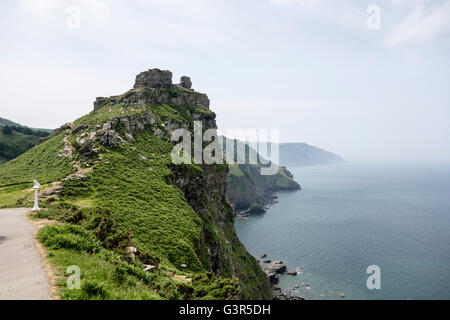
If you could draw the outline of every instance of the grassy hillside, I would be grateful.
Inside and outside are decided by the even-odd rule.
[[[6,126],[19,126],[17,127],[21,126],[21,125],[17,123],[7,119],[0,117],[0,125],[1,127]]]
[[[8,161],[20,155],[37,144],[40,139],[46,136],[50,133],[49,130],[32,129],[3,118],[0,118],[0,164]]]
[[[49,257],[59,271],[61,297],[67,299],[232,299],[243,298],[252,299],[271,298],[266,277],[254,258],[249,255],[236,236],[233,225],[234,214],[225,199],[226,166],[172,165],[170,155],[173,145],[169,138],[172,128],[181,126],[192,129],[194,117],[213,126],[215,114],[199,105],[180,105],[173,103],[156,104],[148,98],[151,94],[159,99],[186,94],[185,89],[175,87],[170,90],[164,89],[133,90],[68,125],[56,130],[47,140],[0,167],[0,206],[31,206],[32,180],[37,179],[42,185],[40,194],[42,210],[33,218],[57,220],[56,224],[45,227],[39,232],[39,240],[49,249]],[[69,290],[65,287],[66,267],[77,264],[82,270],[81,290]],[[146,265],[155,266],[152,272],[144,271]],[[130,247],[136,247],[137,253],[129,253]]]

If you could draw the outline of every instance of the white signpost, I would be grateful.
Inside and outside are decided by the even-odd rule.
[[[40,209],[38,205],[38,190],[40,186],[41,186],[37,180],[33,180],[34,185],[33,188],[35,192],[34,206],[32,210],[33,211],[39,211]]]

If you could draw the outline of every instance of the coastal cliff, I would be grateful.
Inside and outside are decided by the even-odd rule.
[[[268,162],[249,145],[237,140],[228,140],[228,145],[234,145],[235,151],[240,148],[246,151],[241,160],[236,152],[230,152],[230,150],[226,150],[227,140],[222,145],[225,155],[229,158],[234,157],[230,159],[233,163],[229,165],[230,170],[227,177],[226,190],[226,195],[236,212],[243,214],[258,213],[265,212],[267,206],[272,204],[277,201],[276,192],[283,191],[294,191],[302,189],[296,181],[290,171],[283,167],[276,166],[276,173],[272,175],[261,175],[260,171],[263,163]],[[250,152],[256,153],[258,158],[256,164],[249,164],[248,158]]]
[[[268,279],[258,263],[245,249],[238,239],[233,226],[234,213],[225,196],[228,167],[224,165],[173,164],[170,159],[173,143],[170,138],[173,131],[182,127],[192,132],[194,121],[200,121],[205,129],[216,129],[215,115],[209,108],[209,97],[192,89],[189,77],[182,77],[180,84],[173,84],[171,71],[152,69],[138,75],[133,89],[119,96],[97,98],[92,112],[55,130],[52,134],[37,146],[0,167],[0,190],[9,197],[0,206],[30,205],[30,182],[36,178],[42,185],[40,196],[43,209],[34,217],[56,220],[57,224],[41,229],[39,238],[51,253],[51,262],[62,270],[69,265],[83,264],[84,278],[79,292],[60,288],[60,296],[68,299],[99,298],[234,299],[271,299]],[[93,270],[98,263],[104,265],[105,269],[97,272]]]

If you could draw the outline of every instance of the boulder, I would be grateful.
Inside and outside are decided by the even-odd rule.
[[[52,134],[52,136],[54,136],[58,134],[67,130],[72,130],[74,126],[74,124],[70,122],[68,123],[66,123],[61,126],[53,131]]]
[[[172,73],[167,70],[162,70],[155,68],[156,69],[151,69],[147,71],[139,73],[136,77],[134,88],[172,88]]]
[[[279,281],[279,277],[277,273],[276,272],[272,272],[268,270],[264,270],[266,274],[271,286],[272,286],[278,283]]]
[[[94,102],[94,110],[97,110],[105,105],[109,103],[109,98],[103,97],[97,97],[95,101]]]
[[[100,143],[106,147],[110,148],[114,148],[126,143],[124,139],[114,130],[110,129],[104,130],[108,128],[108,124],[110,128],[110,123],[105,123],[104,127],[103,128],[97,135]]]
[[[145,271],[151,272],[155,270],[156,266],[152,265],[145,265],[145,268],[142,270]]]
[[[180,86],[187,89],[191,89],[192,85],[192,82],[190,78],[186,76],[182,76],[180,79]]]
[[[289,270],[287,270],[286,273],[288,275],[297,275],[297,271],[293,269]]]
[[[133,260],[135,260],[135,256],[137,252],[137,248],[135,247],[126,247],[126,251],[128,254],[132,259]]]
[[[128,253],[137,253],[137,248],[135,247],[127,247],[126,250]]]
[[[133,135],[129,133],[125,133],[125,138],[126,138],[128,142],[133,143],[135,141]]]
[[[247,212],[250,213],[265,213],[266,211],[263,205],[259,203],[253,203],[250,207]]]
[[[89,156],[95,153],[94,147],[94,143],[93,139],[84,139],[80,140],[80,146],[78,150],[80,154],[84,155],[85,156]]]
[[[63,187],[58,185],[54,187],[43,191],[39,194],[39,198],[42,199],[44,199],[50,196],[61,193],[63,191]]]
[[[274,272],[278,274],[281,274],[285,272],[286,270],[286,265],[281,261],[275,261],[266,266],[265,267],[264,269],[269,271],[270,272]]]

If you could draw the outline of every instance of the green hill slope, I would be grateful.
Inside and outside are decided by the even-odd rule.
[[[36,145],[41,138],[47,136],[52,131],[50,130],[32,129],[3,118],[0,118],[0,164],[8,161],[18,156]]]
[[[63,285],[60,289],[60,296],[67,299],[231,299],[235,298],[262,299],[270,298],[269,285],[266,276],[254,258],[249,255],[236,236],[233,225],[234,214],[225,197],[227,167],[223,165],[172,165],[170,155],[173,145],[169,138],[173,130],[180,127],[192,129],[194,119],[202,121],[204,129],[215,127],[215,114],[209,110],[209,101],[206,96],[179,85],[171,85],[171,72],[154,69],[137,76],[135,88],[122,95],[106,98],[97,98],[94,111],[85,116],[54,131],[46,141],[0,167],[0,206],[31,205],[31,180],[36,179],[43,185],[40,194],[42,209],[34,218],[55,219],[61,223],[43,228],[38,237],[50,251],[50,258],[64,277],[66,268],[71,265],[81,266],[82,276],[81,290],[69,290]],[[153,272],[143,270],[151,264]]]
[[[1,127],[6,126],[21,126],[21,125],[10,120],[0,117],[0,125]]]

